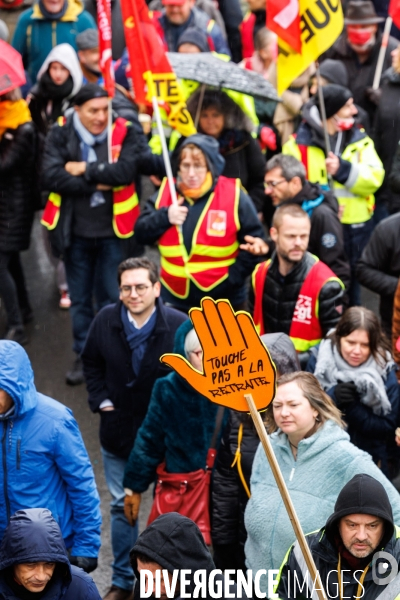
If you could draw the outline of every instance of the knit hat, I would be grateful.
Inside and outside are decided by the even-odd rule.
[[[340,85],[334,84],[328,84],[322,88],[323,97],[325,106],[326,114],[327,119],[333,117],[346,103],[352,97],[352,93],[346,88]],[[319,108],[319,98],[317,96],[316,104]]]
[[[84,85],[76,95],[73,101],[74,105],[78,106],[82,105],[88,101],[95,98],[108,97],[107,91],[98,85],[94,83],[89,83]]]
[[[206,33],[200,29],[196,27],[189,27],[180,36],[178,41],[177,48],[186,43],[192,44],[198,47],[201,52],[210,52],[210,49]]]
[[[348,74],[345,65],[339,60],[327,59],[321,63],[320,68],[320,74],[328,83],[337,84],[348,88]]]
[[[87,29],[82,32],[76,36],[76,45],[79,50],[83,50],[97,48],[99,47],[99,42],[98,31],[95,29]]]

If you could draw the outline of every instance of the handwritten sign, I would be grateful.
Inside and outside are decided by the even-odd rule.
[[[189,314],[203,350],[203,373],[198,372],[183,356],[172,354],[164,354],[160,360],[171,367],[197,391],[213,402],[241,412],[249,412],[249,407],[244,395],[251,393],[258,410],[263,410],[271,403],[275,394],[276,370],[268,351],[257,333],[251,316],[245,311],[234,312],[229,301],[204,298],[201,302],[201,308],[192,308]]]

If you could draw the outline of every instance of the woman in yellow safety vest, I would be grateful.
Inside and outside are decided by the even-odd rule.
[[[343,225],[345,248],[351,267],[351,283],[349,291],[350,305],[361,305],[360,289],[356,280],[355,269],[363,249],[367,243],[373,228],[372,219],[375,201],[374,194],[381,186],[384,178],[384,169],[371,138],[355,122],[354,117],[357,113],[350,90],[336,84],[330,84],[322,87],[331,150],[327,156],[318,99],[314,97],[303,109],[303,120],[296,134],[290,137],[283,147],[283,153],[293,155],[304,164],[307,171],[307,179],[313,183],[328,185],[328,177],[331,177],[333,189],[342,211],[341,221]]]
[[[174,203],[167,179],[163,181],[159,192],[148,201],[142,214],[136,222],[135,235],[138,243],[145,244],[157,243],[161,256],[161,271],[162,293],[164,300],[184,311],[199,305],[202,297],[228,298],[236,309],[245,307],[246,293],[245,282],[257,263],[258,259],[240,248],[247,235],[264,237],[263,230],[251,200],[241,189],[240,180],[221,176],[225,162],[219,151],[218,141],[209,136],[197,134],[186,139],[181,145],[177,163],[177,177],[175,184],[179,203]]]

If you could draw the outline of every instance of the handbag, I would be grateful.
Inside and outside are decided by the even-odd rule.
[[[218,435],[221,429],[224,412],[224,407],[220,406],[217,412],[215,425],[210,448],[208,449],[205,468],[188,473],[168,473],[165,469],[165,461],[157,467],[157,480],[153,502],[147,525],[153,522],[158,516],[171,512],[176,512],[189,518],[197,524],[207,545],[211,545],[210,502],[210,490],[211,476],[216,456],[216,446]]]

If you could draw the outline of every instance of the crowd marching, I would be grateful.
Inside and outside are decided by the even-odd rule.
[[[400,600],[400,374],[400,29],[400,1],[373,0],[115,0],[36,0],[28,9],[18,0],[0,0],[0,8],[21,12],[11,37],[5,22],[0,21],[0,299],[7,326],[0,347],[0,599],[100,600],[99,593],[89,573],[97,568],[101,537],[100,500],[91,463],[79,428],[70,408],[36,391],[25,325],[34,318],[20,254],[29,249],[33,220],[41,220],[44,244],[59,292],[59,308],[70,313],[75,359],[65,374],[68,386],[86,385],[89,408],[100,417],[99,440],[110,501],[112,580],[103,600],[130,600],[148,597],[138,583],[140,572],[168,571],[191,569],[188,585],[192,593],[198,583],[193,571],[218,572],[219,598],[230,597],[225,575],[229,570],[233,589],[248,568],[255,591],[246,597],[331,599]],[[324,590],[317,592],[311,582],[295,589],[311,568],[251,416],[211,402],[159,358],[170,352],[184,357],[189,371],[203,373],[203,345],[189,313],[206,297],[230,302],[234,312],[248,311],[277,369],[276,395],[261,417]],[[154,497],[147,528],[139,534],[138,519],[143,493],[154,485]],[[379,315],[362,306],[361,285],[380,296]],[[161,598],[184,596],[181,578],[172,593],[161,583]],[[376,555],[381,550],[386,558],[384,578],[376,577]],[[233,348],[223,367],[242,355]]]

